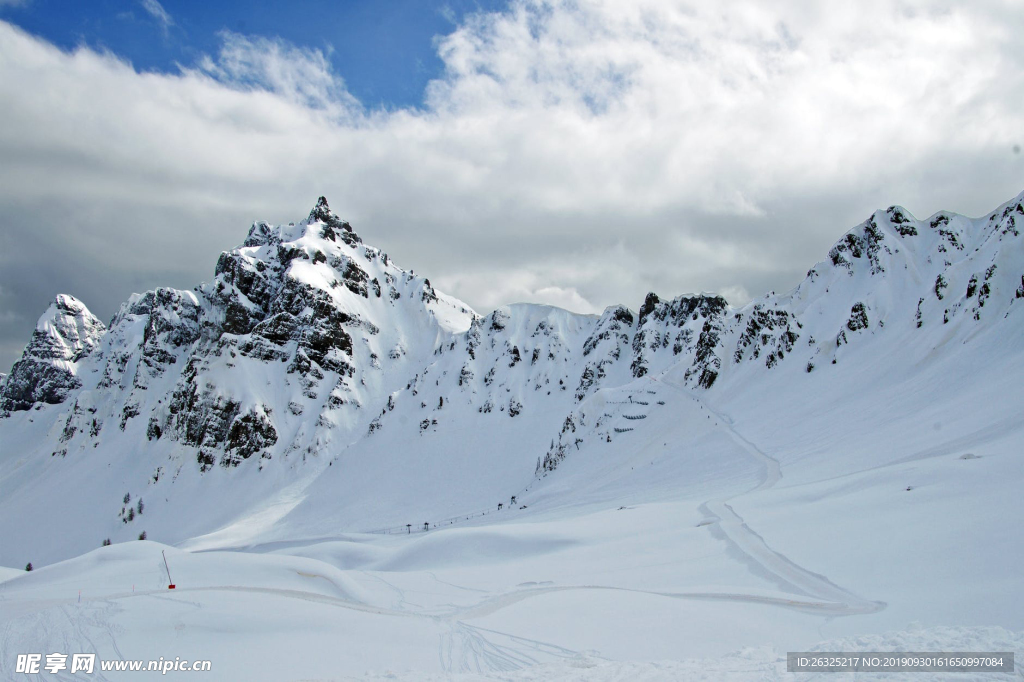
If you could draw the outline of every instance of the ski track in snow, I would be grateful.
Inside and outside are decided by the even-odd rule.
[[[77,604],[74,616],[69,610],[73,602],[69,602],[35,612],[16,619],[9,620],[0,631],[0,650],[4,655],[0,657],[0,679],[12,680],[22,676],[15,672],[16,653],[83,652],[101,651],[100,639],[109,646],[119,658],[124,659],[118,646],[115,629],[110,620],[121,609],[112,600],[92,600],[92,603]],[[47,675],[47,679],[63,681],[81,680],[80,676],[73,676],[66,671],[60,671],[52,675]],[[97,668],[89,679],[102,682],[109,679]],[[44,647],[39,644],[43,642],[47,643]]]
[[[120,610],[118,602],[129,599],[157,599],[202,606],[189,598],[205,592],[238,593],[296,600],[383,616],[429,619],[441,629],[438,646],[439,662],[446,673],[474,672],[478,673],[509,672],[559,659],[573,659],[582,653],[550,642],[526,638],[473,625],[464,621],[489,615],[520,602],[551,593],[575,591],[617,591],[687,600],[714,600],[780,606],[827,616],[845,615],[845,609],[832,603],[723,593],[675,593],[597,585],[536,587],[491,596],[471,606],[453,606],[446,612],[431,614],[401,607],[415,605],[407,601],[403,590],[380,579],[398,594],[398,607],[379,607],[302,590],[231,585],[179,588],[172,593],[162,589],[120,593],[84,599],[75,618],[67,611],[74,603],[74,599],[7,622],[0,640],[4,651],[27,651],[45,641],[47,647],[59,651],[100,650],[95,641],[99,636],[123,660],[110,619]],[[3,667],[5,662],[0,661],[0,672],[12,672]],[[45,635],[60,632],[59,640]],[[58,620],[67,625],[55,627]]]
[[[714,520],[706,526],[721,538],[753,567],[766,571],[791,591],[821,600],[820,603],[793,602],[805,608],[817,609],[832,616],[857,615],[874,613],[885,608],[886,603],[866,600],[833,583],[826,577],[803,568],[769,546],[762,536],[752,530],[745,521],[727,502],[739,496],[772,488],[783,478],[780,463],[759,448],[735,429],[732,418],[715,410],[700,397],[669,379],[667,371],[663,376],[653,380],[677,390],[696,402],[715,417],[718,422],[741,448],[764,467],[762,481],[749,490],[733,496],[705,501],[699,508],[704,515]],[[782,600],[772,600],[766,603],[778,603]]]
[[[454,621],[449,624],[449,631],[442,635],[439,647],[439,658],[443,669],[448,673],[474,672],[478,673],[497,672],[509,672],[542,663],[553,658],[570,659],[577,656],[577,652],[556,645],[470,625],[461,621]],[[493,639],[505,640],[506,644],[498,644]]]

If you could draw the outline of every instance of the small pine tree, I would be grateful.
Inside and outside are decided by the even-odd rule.
[[[103,540],[102,545],[103,546],[109,546],[113,543],[112,542],[110,538],[108,538]]]
[[[129,508],[128,510],[127,519],[129,522],[133,521],[135,516],[135,512],[134,508]]]
[[[146,540],[147,538],[147,534],[144,530],[139,536],[138,539],[141,540]]]
[[[140,498],[138,502],[137,508],[137,512],[140,516],[143,512],[144,506],[142,499]]]
[[[126,493],[123,499],[123,503],[126,505],[130,503],[130,493]]]
[[[25,570],[28,572],[30,572],[33,570],[33,566],[31,562],[29,562],[26,566]]]

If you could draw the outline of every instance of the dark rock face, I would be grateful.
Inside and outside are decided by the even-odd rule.
[[[887,209],[887,215],[890,221],[897,233],[904,237],[909,236],[917,236],[918,232],[916,228],[903,212],[901,208],[896,206],[892,206]]]
[[[14,366],[0,389],[0,411],[28,410],[37,403],[58,404],[66,400],[69,393],[83,385],[77,375],[77,364],[95,350],[106,328],[81,302],[68,295],[59,295],[40,319],[22,358]]]
[[[852,306],[851,310],[851,314],[846,324],[847,328],[851,331],[856,331],[867,328],[869,323],[866,311],[866,307],[863,303],[859,302]]]
[[[328,293],[290,278],[281,289],[271,308],[275,313],[275,317],[267,321],[267,326],[255,332],[254,336],[270,335],[269,341],[280,346],[294,340],[307,357],[325,370],[351,374],[351,366],[332,351],[350,355],[352,351],[352,337],[345,331],[345,326],[360,327],[371,333],[376,333],[376,327],[344,312],[337,310]]]
[[[745,359],[758,359],[762,354],[766,355],[765,363],[768,368],[773,367],[789,353],[793,350],[794,345],[799,338],[799,333],[795,330],[800,328],[800,323],[787,311],[779,309],[768,309],[764,304],[755,304],[749,315],[746,325],[738,340],[733,357],[734,362],[738,363]]]
[[[659,298],[655,293],[651,292],[646,295],[644,303],[639,311],[638,326],[642,326],[645,319],[649,315],[655,310],[660,302]]]
[[[142,342],[142,363],[150,375],[158,376],[163,373],[168,365],[176,364],[179,349],[188,348],[201,337],[203,322],[203,309],[194,295],[167,288],[161,288],[144,294],[120,312],[111,324],[115,328],[126,316],[133,316],[143,320],[145,325]],[[144,387],[148,385],[141,372],[136,374],[135,385]]]
[[[588,360],[581,374],[575,394],[576,401],[580,402],[590,393],[598,387],[600,383],[607,375],[610,368],[616,364],[629,349],[633,331],[632,327],[634,319],[633,313],[623,306],[614,306],[605,310],[592,332],[583,344],[582,353]],[[654,294],[648,294],[649,302]]]
[[[885,272],[878,255],[880,250],[884,248],[888,253],[889,247],[884,245],[885,237],[878,225],[874,215],[856,229],[846,234],[843,239],[830,250],[829,257],[834,266],[846,268],[852,277],[854,262],[862,260],[867,261],[872,275]],[[900,228],[900,223],[893,227],[902,235],[906,236],[911,234],[911,228]],[[902,213],[896,213],[891,216],[900,220],[906,220]],[[912,231],[915,236],[917,231]]]
[[[720,337],[723,330],[721,320],[709,319],[704,323],[695,351],[695,359],[693,365],[685,374],[686,379],[696,375],[699,386],[706,389],[711,387],[717,378],[721,369],[721,358],[717,352],[720,347]]]
[[[247,236],[243,244],[244,247],[253,247],[280,243],[280,235],[276,232],[274,228],[267,223],[262,221],[257,221],[251,227]]]
[[[288,355],[284,347],[287,343],[300,335],[300,323],[294,316],[287,312],[280,312],[264,320],[255,326],[248,340],[240,346],[239,351],[242,355],[265,361],[287,359]]]
[[[222,467],[236,466],[242,461],[259,452],[263,452],[265,457],[270,457],[266,453],[266,449],[274,445],[279,438],[266,409],[262,409],[254,410],[234,419],[228,432],[226,453],[221,461]]]
[[[82,383],[70,372],[47,362],[39,362],[23,359],[13,367],[10,380],[6,383],[0,409],[12,411],[27,410],[37,403],[58,404],[63,402],[71,391],[80,387]]]
[[[594,352],[603,341],[614,338],[628,343],[633,322],[633,314],[626,308],[622,306],[615,306],[605,310],[594,331],[583,344],[583,355],[587,356]],[[614,359],[618,359],[617,351]]]
[[[345,286],[351,291],[365,298],[368,298],[368,292],[367,287],[369,280],[368,274],[353,261],[349,260],[345,265],[342,275],[342,280]]]
[[[199,359],[192,359],[183,375],[183,381],[173,395],[169,407],[172,429],[178,440],[189,445],[211,449],[218,449],[223,443],[233,420],[239,414],[240,406],[238,402],[212,393],[200,385],[198,370],[200,363]]]
[[[489,329],[491,332],[504,330],[510,320],[510,316],[502,310],[495,310],[490,317],[490,325]]]
[[[352,246],[362,242],[354,232],[350,224],[342,220],[332,212],[325,197],[321,196],[307,219],[311,223],[318,222],[323,223],[319,237],[333,241],[341,240]]]
[[[718,352],[720,335],[723,329],[723,320],[728,304],[722,296],[681,296],[668,302],[660,302],[656,295],[649,294],[640,312],[637,331],[632,341],[633,359],[630,367],[634,377],[638,378],[647,374],[654,354],[671,346],[673,356],[692,352],[696,354],[694,367],[697,375],[705,377],[704,381],[709,387],[722,364]],[[698,336],[697,345],[693,343],[694,335]],[[687,377],[692,375],[688,370]]]
[[[435,290],[430,284],[429,280],[425,280],[423,290],[421,296],[421,300],[425,303],[437,302],[438,298]]]

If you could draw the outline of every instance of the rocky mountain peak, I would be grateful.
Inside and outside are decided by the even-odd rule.
[[[353,246],[361,241],[354,232],[352,227],[348,222],[343,220],[331,210],[326,197],[320,196],[316,204],[309,214],[308,224],[323,223],[319,237],[333,241],[341,240]]]
[[[58,294],[51,305],[56,310],[66,314],[70,314],[76,316],[80,316],[89,312],[85,304],[69,294]]]
[[[90,312],[84,303],[70,295],[58,294],[37,323],[36,332],[29,347],[45,353],[42,357],[58,358],[63,360],[74,361],[89,353],[106,330],[105,325]]]
[[[106,331],[105,325],[93,315],[82,302],[70,295],[61,294],[57,296],[37,322],[35,331],[19,362],[14,365],[10,375],[0,391],[0,411],[27,410],[35,403],[55,404],[63,402],[69,392],[80,387],[81,383],[77,377],[77,363],[92,352]]]
[[[320,222],[337,227],[352,233],[352,226],[346,221],[341,220],[337,214],[331,210],[326,197],[320,196],[315,206],[310,212],[308,220],[309,223]]]
[[[645,318],[654,311],[660,302],[659,297],[653,292],[649,292],[646,297],[644,303],[639,311],[638,322],[638,326],[643,324]]]
[[[325,196],[320,196],[315,207],[310,211],[309,220],[311,222],[319,221],[324,222],[328,222],[333,214],[330,208],[327,200]]]

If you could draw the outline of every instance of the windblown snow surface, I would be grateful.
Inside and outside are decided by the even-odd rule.
[[[845,236],[795,290],[736,309],[709,295],[647,300],[637,313],[620,306],[590,317],[538,305],[508,306],[482,318],[356,241],[327,243],[319,230],[337,220],[327,212],[270,236],[260,223],[235,255],[260,273],[268,244],[303,252],[267,270],[333,297],[350,337],[327,350],[307,340],[321,312],[305,304],[280,313],[269,303],[223,308],[215,286],[164,294],[163,321],[192,310],[196,330],[161,355],[147,347],[156,314],[133,298],[107,328],[68,296],[44,315],[21,366],[4,379],[8,411],[0,421],[0,564],[0,641],[0,679],[14,679],[17,653],[96,653],[101,660],[210,659],[212,673],[170,673],[169,678],[260,680],[811,680],[822,676],[786,673],[786,651],[1015,651],[1019,672],[1005,675],[951,675],[943,679],[1020,679],[1024,648],[1024,458],[1024,350],[1024,242],[1014,223],[1024,219],[1023,194],[978,220],[944,213],[919,221],[898,207],[880,211]],[[179,415],[191,409],[214,428],[204,405],[231,405],[221,429],[227,440],[246,437],[244,449],[195,435]],[[161,673],[97,673],[79,679],[156,679]],[[216,323],[245,308],[253,320],[227,330]],[[925,673],[887,673],[857,679],[922,680]],[[331,279],[358,260],[368,275]],[[358,285],[395,283],[395,297]],[[143,372],[146,357],[164,358],[161,371]],[[164,553],[177,588],[168,591]],[[286,331],[262,334],[270,319]]]

